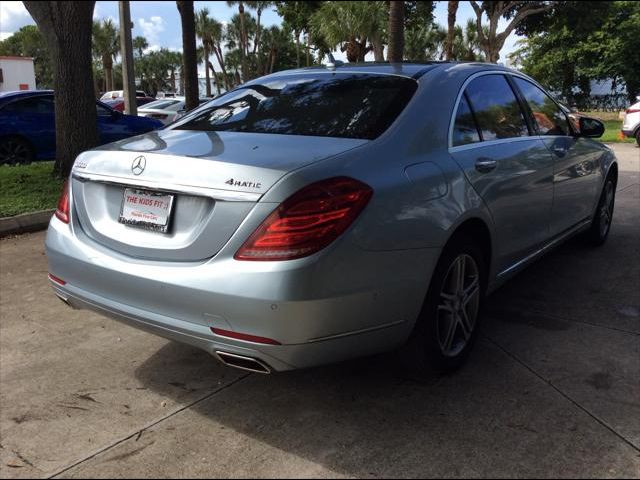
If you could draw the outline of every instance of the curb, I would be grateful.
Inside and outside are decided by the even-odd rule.
[[[11,217],[6,217],[0,218],[0,238],[10,235],[34,232],[46,229],[52,216],[56,209],[50,209],[31,213],[23,214]]]

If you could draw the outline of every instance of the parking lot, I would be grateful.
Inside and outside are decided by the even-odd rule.
[[[71,310],[56,298],[48,284],[43,232],[0,240],[0,477],[11,477],[353,477],[636,477],[640,476],[640,151],[634,144],[615,145],[621,167],[611,238],[603,248],[592,249],[573,239],[525,271],[489,298],[479,340],[468,365],[456,374],[419,383],[397,373],[390,354],[310,370],[263,376],[225,368],[204,352],[158,338],[89,312]]]

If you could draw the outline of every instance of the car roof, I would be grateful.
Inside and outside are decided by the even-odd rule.
[[[348,63],[337,62],[334,68],[326,65],[307,67],[282,71],[268,75],[269,78],[276,78],[280,76],[295,75],[318,72],[357,73],[362,73],[376,75],[391,75],[402,76],[408,78],[418,79],[428,72],[439,68],[451,68],[468,70],[495,70],[512,71],[501,65],[490,63],[463,61],[437,61],[419,62],[405,61],[396,63],[382,62],[370,62]]]
[[[24,97],[52,94],[54,94],[53,90],[22,90],[18,91],[10,91],[0,92],[0,99],[10,99]]]

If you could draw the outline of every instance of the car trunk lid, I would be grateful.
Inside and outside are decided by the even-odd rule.
[[[166,130],[127,139],[86,152],[77,158],[72,175],[72,198],[79,225],[90,238],[124,255],[150,260],[171,261],[200,261],[214,256],[230,238],[264,193],[288,172],[364,144],[366,140],[260,134]],[[167,233],[120,223],[126,189],[154,195],[173,196]]]

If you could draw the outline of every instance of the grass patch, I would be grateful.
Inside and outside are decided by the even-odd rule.
[[[0,166],[0,217],[4,217],[48,209],[55,208],[59,197],[63,181],[52,176],[54,162],[36,162],[29,165],[7,166]]]
[[[603,142],[612,143],[636,143],[635,139],[631,138],[624,137],[624,141],[619,138],[622,125],[622,121],[618,120],[610,120],[608,121],[604,121],[605,127],[605,131],[602,137],[596,140]]]

